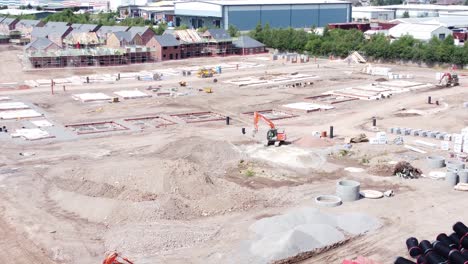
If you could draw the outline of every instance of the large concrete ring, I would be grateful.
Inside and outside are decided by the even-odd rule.
[[[334,207],[338,206],[342,204],[342,201],[340,197],[333,195],[320,195],[315,198],[315,202],[319,205],[325,207]]]
[[[445,166],[445,161],[444,157],[438,156],[428,156],[427,159],[427,163],[430,168],[441,168]]]
[[[359,194],[360,188],[360,183],[356,181],[350,180],[342,180],[337,183],[336,190],[336,195],[340,197],[341,198],[343,202],[354,201],[358,200],[360,197],[360,192]]]

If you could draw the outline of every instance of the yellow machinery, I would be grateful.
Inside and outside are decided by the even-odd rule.
[[[197,76],[202,78],[206,78],[213,77],[216,72],[214,69],[209,69],[204,68],[200,69],[197,73]]]
[[[212,88],[208,87],[204,88],[203,87],[203,91],[206,93],[213,93],[213,92]]]

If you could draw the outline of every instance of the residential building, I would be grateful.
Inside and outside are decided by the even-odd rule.
[[[41,37],[40,37],[26,45],[24,49],[26,52],[39,51],[47,51],[58,50],[62,48],[47,38]]]
[[[120,32],[111,33],[107,39],[106,44],[107,47],[116,49],[121,47],[132,46],[140,46],[144,45],[142,38],[139,34],[132,35],[132,33],[130,32],[124,32],[120,31]]]
[[[181,58],[180,53],[181,51],[179,42],[173,35],[167,34],[159,36],[159,35],[154,36],[146,45],[148,47],[154,49],[153,56],[155,60],[159,61],[172,60],[176,60]]]
[[[99,38],[96,33],[97,32],[76,32],[72,31],[64,40],[64,43],[66,47],[74,48],[78,49],[87,48],[94,48],[103,45],[103,40],[99,39]]]
[[[154,31],[150,28],[147,26],[143,26],[139,27],[131,27],[126,31],[131,33],[131,37],[134,38],[137,34],[141,36],[143,42],[143,46],[144,45],[152,38],[156,35]]]
[[[185,30],[166,30],[163,34],[170,34],[174,36],[178,40],[180,44],[181,54],[181,58],[187,58],[194,57],[207,56],[211,55],[210,50],[207,46],[207,40],[201,37],[196,30],[190,29]]]
[[[227,31],[223,29],[208,29],[207,31],[202,34],[202,37],[207,40],[208,44],[208,48],[210,51],[211,55],[215,56],[221,56],[225,55],[232,54],[232,39],[228,32]]]
[[[130,28],[126,26],[101,26],[96,32],[99,38],[102,39],[106,42],[107,38],[113,33],[118,32],[124,32],[128,30]]]
[[[72,24],[71,26],[73,29],[72,33],[83,32],[96,32],[99,28],[101,26],[94,24]]]
[[[63,41],[73,29],[71,28],[73,27],[68,26],[67,23],[62,24],[62,22],[55,22],[51,24],[50,23],[50,22],[43,27],[34,27],[31,33],[31,41],[34,41],[39,38],[47,38],[56,44],[61,47],[64,47],[64,43]]]
[[[254,54],[263,53],[267,52],[264,44],[248,36],[242,36],[235,40],[233,42],[233,46],[237,49],[235,53],[241,55],[247,55]]]
[[[343,23],[351,21],[351,3],[346,1],[334,0],[259,0],[255,1],[239,0],[197,0],[195,1],[187,1],[175,2],[175,26],[186,25],[193,28],[208,27],[219,27],[227,30],[229,25],[233,25],[239,29],[244,31],[254,29],[258,23],[263,25],[268,24],[273,28],[288,28],[286,27],[298,28],[323,27],[330,23]]]
[[[0,22],[0,34],[5,35],[10,35],[10,31],[14,30],[16,25],[17,24],[19,20],[16,18],[2,18]]]
[[[447,36],[452,35],[452,31],[445,27],[437,25],[415,24],[407,24],[401,23],[393,27],[388,30],[388,35],[393,38],[399,38],[406,35],[411,35],[413,38],[424,41],[429,41],[432,37],[436,37],[442,40],[446,38]]]
[[[20,20],[16,25],[16,26],[15,30],[19,31],[24,38],[31,39],[31,32],[32,32],[34,27],[41,27],[45,25],[46,24],[42,21],[38,20]]]

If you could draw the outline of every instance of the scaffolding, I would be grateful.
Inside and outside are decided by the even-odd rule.
[[[60,50],[38,51],[32,51],[26,55],[33,68],[52,68],[75,67],[108,66],[155,62],[152,56],[153,50],[147,47],[137,47],[129,47],[118,49],[114,49],[101,47],[89,49],[68,49]]]

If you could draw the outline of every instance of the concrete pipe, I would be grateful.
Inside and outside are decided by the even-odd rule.
[[[465,167],[464,163],[460,162],[461,161],[451,160],[447,160],[446,163],[447,169],[450,169],[458,171],[463,170]]]
[[[319,205],[325,207],[334,207],[338,206],[342,204],[342,201],[340,197],[333,195],[320,195],[315,198],[315,202]]]
[[[452,171],[447,171],[446,173],[445,180],[448,185],[452,187],[456,185],[457,185],[458,177],[457,173]]]
[[[359,199],[360,197],[360,183],[356,181],[350,180],[342,180],[337,183],[336,192],[337,196],[339,196],[342,200],[343,201],[355,201]]]
[[[427,163],[430,168],[441,168],[445,166],[445,161],[444,157],[440,156],[428,156],[427,159]]]
[[[468,169],[465,169],[458,171],[459,181],[461,183],[468,183]]]

